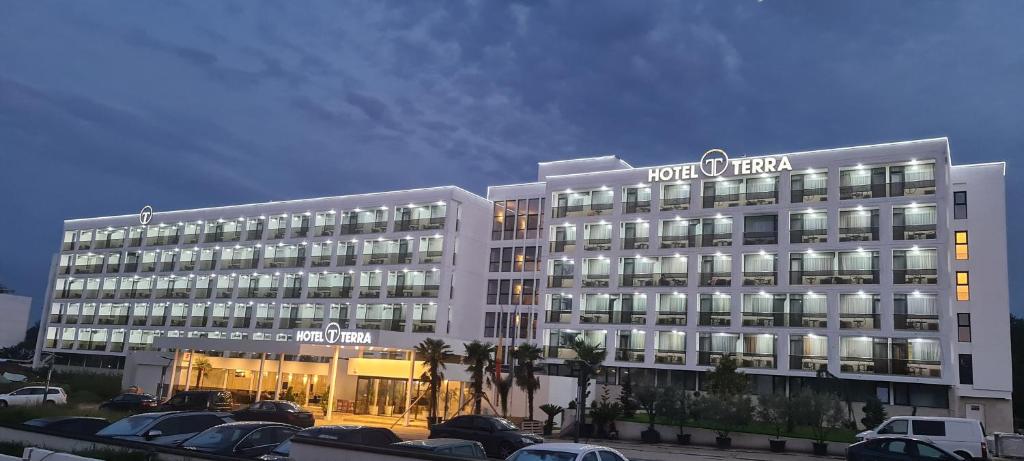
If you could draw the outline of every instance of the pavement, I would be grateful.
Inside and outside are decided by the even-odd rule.
[[[712,447],[697,446],[691,445],[685,446],[661,443],[657,444],[617,440],[592,440],[591,443],[616,449],[624,455],[631,461],[674,461],[679,460],[696,461],[734,460],[757,461],[790,461],[813,460],[821,461],[843,459],[840,457],[827,456],[829,457],[816,456],[806,453],[773,453],[769,451],[734,449],[723,450]]]

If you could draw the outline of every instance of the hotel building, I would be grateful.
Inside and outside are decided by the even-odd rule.
[[[537,403],[567,401],[573,397],[569,344],[578,337],[604,346],[609,354],[597,385],[617,385],[627,379],[702,390],[702,375],[724,357],[733,357],[751,378],[751,393],[795,392],[816,378],[841,379],[854,402],[876,395],[895,413],[966,416],[982,420],[991,431],[1012,427],[1004,164],[952,165],[946,138],[877,145],[751,157],[709,151],[696,163],[636,168],[614,156],[539,163],[537,182],[489,187],[486,198],[451,187],[66,221],[61,251],[55,260],[37,359],[53,353],[57,365],[123,369],[125,384],[197,386],[200,357],[213,366],[201,384],[264,396],[290,391],[326,398],[341,412],[401,415],[418,389],[419,365],[409,360],[411,347],[428,337],[445,339],[459,354],[462,342],[478,339],[505,344],[535,343],[545,349],[545,396]],[[446,415],[466,402],[461,365],[448,366]]]

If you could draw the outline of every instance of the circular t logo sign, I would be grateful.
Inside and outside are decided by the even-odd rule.
[[[341,328],[339,324],[334,322],[330,322],[325,328],[324,333],[324,337],[327,343],[333,344],[337,342],[340,338],[341,334]]]
[[[148,206],[144,206],[139,215],[139,220],[141,224],[146,225],[150,222],[153,216],[153,210],[151,206],[147,205]]]
[[[701,158],[700,167],[701,171],[707,176],[719,176],[725,172],[730,162],[728,155],[723,151],[719,149],[713,149],[704,153]]]

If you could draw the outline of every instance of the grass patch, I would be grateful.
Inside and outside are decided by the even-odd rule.
[[[742,433],[761,434],[774,437],[775,433],[774,427],[760,422],[752,422],[747,425],[731,432]],[[826,440],[828,442],[851,443],[855,442],[855,436],[857,432],[846,428],[838,428],[830,432]],[[793,432],[783,432],[781,436],[785,437],[800,438],[812,440],[814,439],[813,433],[810,427],[797,426]],[[716,425],[708,422],[696,421],[690,420],[684,427],[688,427],[715,430],[717,429]],[[619,420],[627,421],[645,424],[649,422],[647,416],[643,414],[638,414],[629,418],[620,418]],[[673,426],[675,425],[662,418],[657,418],[656,423]]]

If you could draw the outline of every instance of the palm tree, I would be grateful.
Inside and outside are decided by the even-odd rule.
[[[584,398],[589,381],[592,375],[596,374],[597,369],[600,365],[605,360],[607,353],[606,349],[597,344],[591,344],[587,342],[581,336],[576,338],[570,346],[570,349],[575,352],[576,358],[573,362],[577,363],[578,373],[577,423],[574,433],[574,441],[578,443],[580,430],[585,421],[586,403]]]
[[[509,393],[513,385],[514,380],[512,376],[509,376],[494,380],[494,384],[498,393],[499,400],[499,404],[503,418],[508,416],[508,401]]]
[[[534,420],[534,394],[540,387],[540,381],[536,374],[536,362],[542,359],[543,355],[543,351],[540,347],[528,343],[524,343],[515,350],[515,356],[517,363],[515,381],[516,379],[516,385],[526,393],[528,402],[528,420]]]
[[[442,340],[430,338],[424,340],[414,348],[415,355],[423,362],[426,369],[421,377],[422,381],[427,382],[430,394],[428,417],[430,424],[436,423],[438,419],[437,412],[437,398],[444,375],[445,363],[454,357],[449,346]]]
[[[209,373],[212,369],[211,363],[204,357],[196,359],[196,360],[193,366],[197,371],[196,388],[200,388],[204,375]]]
[[[483,396],[483,388],[486,376],[494,370],[494,360],[493,355],[495,351],[495,346],[490,343],[484,343],[475,340],[471,342],[464,344],[465,354],[462,360],[463,364],[467,365],[466,369],[470,376],[470,387],[473,393],[472,397],[474,404],[474,414],[480,414],[481,410],[481,400]]]

